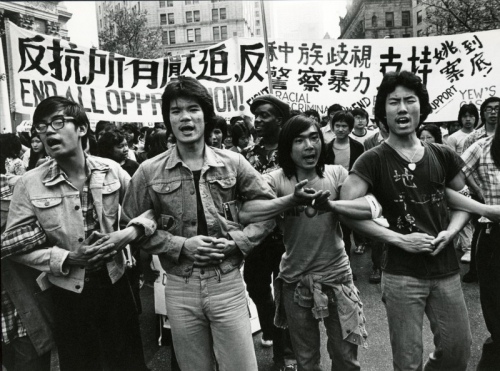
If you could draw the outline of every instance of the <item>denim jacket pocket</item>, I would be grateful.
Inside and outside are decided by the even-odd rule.
[[[161,214],[168,214],[177,215],[182,213],[182,204],[183,199],[180,193],[182,190],[181,184],[182,184],[181,180],[177,181],[153,184],[152,187],[153,191],[155,192],[161,206]]]
[[[45,197],[41,198],[32,199],[31,201],[37,212],[39,221],[44,230],[49,231],[57,229],[61,227],[61,219],[60,217],[62,213],[61,206],[62,201],[62,197]]]
[[[209,184],[210,190],[214,204],[216,207],[218,212],[223,216],[223,203],[231,201],[236,197],[233,193],[236,185],[236,178],[231,176],[226,178],[208,178],[207,181]]]
[[[116,216],[118,212],[119,206],[119,190],[121,187],[121,182],[117,180],[110,183],[104,185],[102,189],[102,195],[103,213],[107,216]]]

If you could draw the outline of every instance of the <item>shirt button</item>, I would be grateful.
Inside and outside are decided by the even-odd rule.
[[[81,286],[80,285],[76,285],[75,287],[78,291],[79,290]]]
[[[170,187],[168,187],[167,186],[166,191],[169,191],[170,189]]]
[[[85,278],[84,280],[85,282],[89,282],[89,278]]]
[[[76,207],[75,205],[75,210],[79,210],[80,208],[81,207],[77,205]]]
[[[78,241],[78,242],[82,242],[85,240],[83,238],[79,238]]]
[[[190,192],[191,195],[195,194],[195,192],[193,188]]]
[[[47,202],[49,201],[45,202],[44,206],[45,204],[45,206],[49,206],[49,202]]]

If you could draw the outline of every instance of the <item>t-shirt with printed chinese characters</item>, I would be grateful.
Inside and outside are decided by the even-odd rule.
[[[314,274],[320,274],[334,272],[337,278],[351,273],[349,262],[344,246],[338,216],[332,212],[317,211],[311,208],[307,210],[305,206],[299,206],[285,211],[283,224],[284,230],[284,242],[286,251],[281,260],[279,277],[288,283],[297,282],[303,275]],[[324,177],[317,177],[309,180],[307,187],[319,190],[329,190],[331,193],[330,200],[338,198],[340,189],[348,174],[346,169],[338,165],[325,165]],[[264,175],[264,177],[278,197],[293,194],[297,181],[295,177],[287,178],[282,169]]]
[[[391,230],[401,234],[409,234],[415,232],[426,233],[435,237],[449,226],[449,217],[445,195],[446,184],[454,178],[460,171],[464,164],[460,157],[445,145],[424,143],[424,155],[413,170],[408,167],[409,162],[401,157],[388,143],[383,143],[359,157],[351,172],[359,176],[369,184],[369,192],[373,193],[383,208],[383,216],[388,220]],[[459,271],[459,264],[451,243],[437,255],[411,253],[395,246],[388,245],[382,260],[382,267],[387,273],[406,275],[421,278],[436,278],[450,275]]]

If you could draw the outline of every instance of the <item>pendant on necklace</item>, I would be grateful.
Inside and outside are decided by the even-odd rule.
[[[414,171],[416,168],[416,164],[412,162],[413,163],[409,163],[408,166],[408,168],[412,171]]]

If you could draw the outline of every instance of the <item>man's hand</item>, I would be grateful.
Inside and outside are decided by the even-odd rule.
[[[432,244],[435,239],[431,236],[427,234],[423,233],[410,233],[412,234],[400,235],[398,237],[399,241],[395,245],[410,253],[432,253],[434,250]]]
[[[196,265],[200,266],[204,266],[218,264],[224,259],[224,255],[219,248],[215,248],[214,243],[215,238],[199,235],[201,236],[195,236],[187,239],[184,244],[182,248],[181,253],[189,259],[195,262]]]
[[[451,243],[455,236],[456,235],[451,232],[447,230],[443,230],[445,231],[441,231],[438,235],[431,243],[434,246],[435,250],[430,254],[431,256],[435,256],[444,249],[444,247]]]
[[[89,264],[95,264],[100,261],[106,262],[113,258],[115,254],[123,249],[130,243],[140,236],[142,231],[140,227],[134,225],[126,228],[122,230],[113,232],[108,235],[108,242],[114,246],[111,248],[108,246],[102,246],[89,260]]]
[[[314,200],[319,197],[323,197],[327,193],[329,197],[330,193],[329,191],[317,191],[311,188],[303,188],[308,182],[307,178],[295,185],[295,190],[293,196],[293,200],[296,204],[301,205],[309,205]]]
[[[85,244],[81,245],[76,251],[70,251],[67,258],[66,263],[70,265],[89,267],[95,267],[103,264],[105,259],[109,259],[117,253],[114,250],[114,244],[109,242],[109,236],[94,231],[87,241],[91,241],[95,240],[95,242],[89,245]]]
[[[332,205],[330,202],[329,198],[331,194],[330,191],[321,191],[321,192],[316,199],[312,201],[312,207],[317,210],[324,211],[332,211]]]
[[[215,248],[219,249],[222,254],[224,254],[225,257],[230,255],[235,251],[237,250],[237,246],[235,242],[233,240],[229,240],[225,238],[217,238],[219,239],[214,239],[214,244]]]

